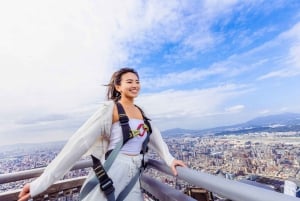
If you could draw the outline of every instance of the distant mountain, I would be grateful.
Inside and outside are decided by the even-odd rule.
[[[165,137],[172,137],[185,136],[183,135],[190,136],[212,135],[243,134],[257,132],[279,132],[296,131],[300,131],[300,114],[294,113],[283,113],[281,114],[264,116],[258,117],[244,123],[228,126],[218,127],[206,129],[198,130],[192,130],[177,128],[164,131],[161,133]]]
[[[286,125],[300,125],[300,114],[294,113],[283,113],[281,114],[273,115],[258,117],[245,123],[246,125],[257,126],[265,126],[277,124]]]
[[[190,136],[193,136],[199,134],[199,130],[182,129],[180,128],[176,128],[172,129],[169,129],[162,132],[163,137],[164,136],[175,137]]]

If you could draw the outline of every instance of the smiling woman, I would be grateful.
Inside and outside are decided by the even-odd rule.
[[[90,201],[97,200],[106,200],[110,201],[119,200],[138,201],[143,199],[138,180],[141,170],[146,168],[142,166],[144,157],[149,142],[149,148],[157,152],[159,155],[172,170],[175,176],[177,175],[176,166],[185,166],[184,162],[174,158],[170,153],[167,145],[163,140],[160,132],[154,125],[149,123],[149,120],[141,109],[133,102],[139,93],[140,89],[139,75],[134,69],[128,68],[122,68],[114,73],[108,85],[108,90],[107,95],[108,101],[104,102],[92,117],[72,136],[58,155],[48,166],[42,175],[30,184],[26,184],[19,195],[19,201],[24,201],[41,193],[56,181],[62,177],[73,165],[78,160],[86,153],[90,153],[94,163],[93,168],[82,187],[80,196],[82,200]]]
[[[118,71],[117,71],[113,74],[109,84],[108,87],[107,98],[115,101],[119,101],[121,98],[123,92],[123,95],[127,95],[127,93],[133,95],[132,99],[133,98],[137,97],[138,93],[140,89],[139,75],[138,74],[134,69],[127,68],[123,68]],[[121,85],[121,81],[123,81],[123,85]]]

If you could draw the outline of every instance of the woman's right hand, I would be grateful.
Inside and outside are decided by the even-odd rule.
[[[27,184],[25,184],[22,190],[18,196],[19,200],[18,198],[18,201],[26,201],[30,199],[31,198],[30,193],[30,186],[28,182]]]

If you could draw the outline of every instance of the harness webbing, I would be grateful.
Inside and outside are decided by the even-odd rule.
[[[106,162],[102,165],[100,160],[92,155],[93,164],[93,168],[95,172],[96,176],[91,179],[83,188],[80,193],[80,200],[84,199],[87,194],[98,184],[100,184],[100,188],[106,196],[108,201],[122,201],[126,197],[133,187],[137,181],[141,173],[141,169],[146,167],[144,160],[144,155],[147,151],[147,145],[149,141],[149,137],[152,132],[151,126],[148,118],[144,114],[141,108],[135,105],[141,112],[144,120],[144,122],[147,126],[149,130],[148,129],[147,135],[143,143],[142,147],[141,154],[143,154],[142,163],[142,167],[131,180],[128,185],[124,188],[116,199],[115,198],[114,191],[113,182],[107,174],[107,172],[111,166],[119,152],[121,148],[128,140],[132,138],[132,134],[131,136],[130,133],[129,119],[125,112],[123,107],[119,102],[115,102],[117,107],[119,116],[119,121],[122,128],[123,140],[119,142],[113,150],[109,150],[105,155]]]
[[[92,179],[87,182],[85,186],[81,189],[80,194],[80,200],[84,199],[88,194],[91,191],[99,184],[100,184],[99,179],[96,175]],[[105,175],[107,171],[108,171],[115,159],[122,146],[122,141],[120,141],[116,146],[114,150],[110,153],[110,155],[104,163],[102,167],[103,167],[105,171]],[[106,187],[106,189],[109,194],[105,196],[107,196],[108,201],[114,201],[115,199],[114,194],[114,190],[110,190],[115,187],[113,187],[113,182],[107,181],[106,184],[102,182],[103,183],[102,188]],[[100,160],[91,155],[93,160],[93,158],[99,161]],[[94,170],[95,165],[94,163],[93,168]],[[100,187],[101,191],[102,190],[101,188],[101,184]]]
[[[129,123],[129,119],[125,112],[125,111],[122,105],[118,102],[116,104],[119,116],[119,121],[122,128],[123,138],[123,146],[130,138],[130,127],[128,121]]]

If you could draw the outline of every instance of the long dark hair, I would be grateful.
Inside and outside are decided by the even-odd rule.
[[[122,68],[115,72],[113,74],[109,83],[110,84],[104,85],[108,87],[107,92],[107,99],[110,100],[114,100],[116,103],[119,99],[120,101],[121,96],[120,92],[117,91],[115,87],[116,85],[120,85],[121,83],[121,78],[123,74],[130,72],[135,74],[138,78],[139,80],[139,76],[137,72],[132,68],[124,67],[126,68]]]

